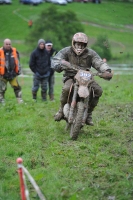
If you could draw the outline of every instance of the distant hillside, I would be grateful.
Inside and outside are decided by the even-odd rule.
[[[112,0],[107,0],[105,1],[103,0],[103,2],[127,2],[125,3],[130,2],[128,3],[133,2],[133,0],[114,0],[116,1]]]

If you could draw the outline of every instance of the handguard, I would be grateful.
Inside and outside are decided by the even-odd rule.
[[[100,78],[102,78],[106,80],[111,80],[113,76],[113,73],[106,71],[104,73],[100,73],[98,74]]]

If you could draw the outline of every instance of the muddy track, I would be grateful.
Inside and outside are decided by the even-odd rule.
[[[96,27],[103,28],[109,30],[113,30],[123,32],[129,32],[133,33],[133,24],[131,25],[122,25],[117,28],[118,27],[113,27],[118,25],[111,26],[113,25],[106,26],[108,25],[103,25],[90,22],[82,22],[82,24],[84,24]]]

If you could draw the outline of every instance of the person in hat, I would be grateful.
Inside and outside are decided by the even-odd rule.
[[[41,86],[41,96],[43,101],[45,101],[48,99],[46,98],[47,92],[47,84],[50,73],[50,56],[46,50],[45,47],[45,40],[43,39],[39,39],[38,41],[38,45],[36,49],[31,53],[30,57],[29,66],[31,70],[33,73],[33,81],[32,92],[32,96],[34,101],[37,101],[37,93],[39,89],[40,84]]]
[[[50,69],[50,75],[48,81],[48,92],[50,101],[54,101],[54,84],[55,82],[54,71],[51,67]],[[50,56],[50,58],[51,58],[56,55],[57,51],[53,48],[53,44],[52,41],[48,40],[45,42],[45,47]]]

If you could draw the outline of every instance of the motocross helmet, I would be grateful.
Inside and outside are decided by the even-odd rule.
[[[77,55],[81,55],[84,51],[86,48],[88,43],[88,39],[87,35],[81,32],[79,32],[75,34],[74,35],[72,39],[72,47],[74,51]],[[76,44],[75,46],[75,43],[82,43],[82,47],[78,48]]]

